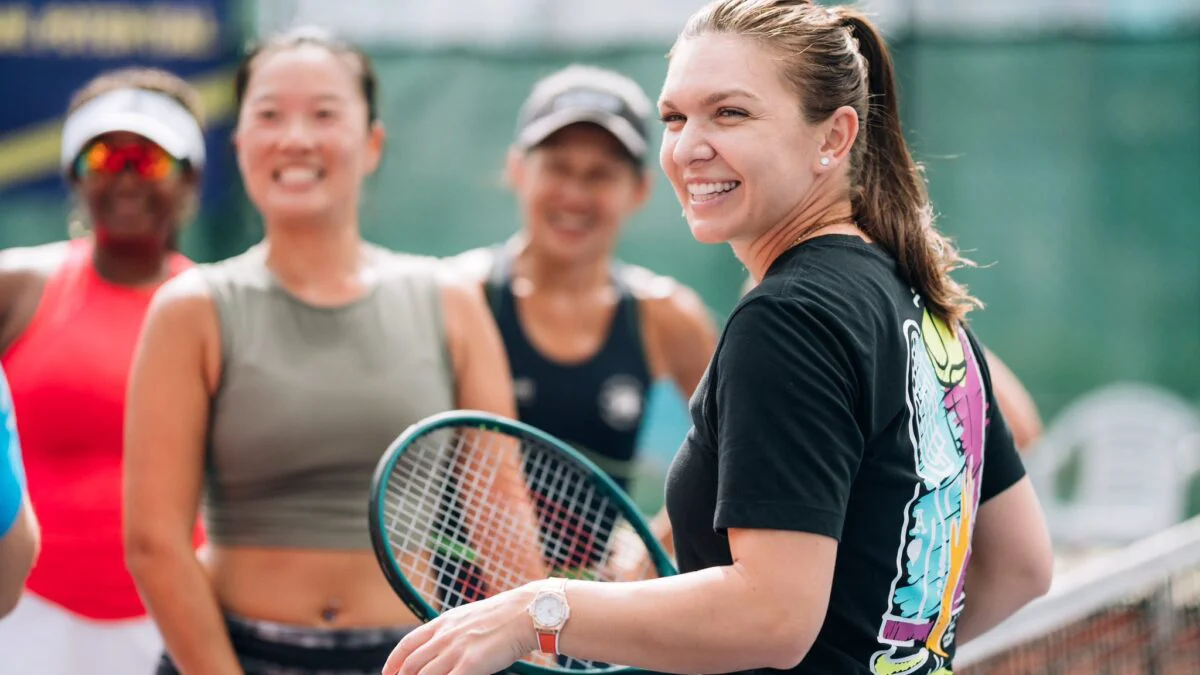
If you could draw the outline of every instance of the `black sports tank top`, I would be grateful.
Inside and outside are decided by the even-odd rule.
[[[622,489],[627,489],[634,472],[638,436],[652,379],[642,343],[637,300],[621,277],[619,263],[614,264],[611,277],[620,297],[607,336],[599,350],[588,360],[573,364],[564,364],[547,359],[532,345],[521,326],[511,282],[511,253],[497,246],[486,288],[488,300],[505,344],[512,372],[520,420],[545,431],[573,445],[612,477]]]

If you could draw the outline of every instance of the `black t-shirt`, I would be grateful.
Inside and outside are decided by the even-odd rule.
[[[962,582],[969,554],[960,533],[971,530],[976,507],[1023,478],[1025,471],[995,400],[982,350],[964,327],[953,331],[927,311],[920,297],[903,282],[890,255],[854,236],[828,235],[809,240],[778,257],[759,286],[745,296],[727,321],[714,358],[690,404],[693,425],[667,476],[667,501],[681,572],[732,563],[726,528],[793,530],[827,536],[839,541],[830,601],[823,627],[811,651],[793,673],[904,675],[929,674],[952,665],[956,621],[964,602]]]

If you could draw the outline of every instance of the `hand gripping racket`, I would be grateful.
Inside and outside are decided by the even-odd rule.
[[[672,575],[677,572],[634,503],[604,472],[569,445],[529,425],[487,413],[459,410],[429,416],[405,430],[382,455],[373,478],[369,509],[370,531],[374,552],[390,584],[414,614],[426,623],[451,608],[551,576],[604,581],[628,581]],[[553,667],[537,657],[517,662],[509,670],[526,675],[640,673],[629,668],[560,656]]]

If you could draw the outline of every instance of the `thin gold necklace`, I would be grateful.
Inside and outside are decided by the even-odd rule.
[[[810,238],[823,229],[837,225],[847,224],[857,226],[856,221],[852,218],[844,220],[837,220],[826,223],[821,223],[802,232],[791,244],[788,248],[793,248],[809,237]]]

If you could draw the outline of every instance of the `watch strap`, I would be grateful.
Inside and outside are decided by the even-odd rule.
[[[539,646],[539,651],[548,654],[559,655],[558,644],[559,635],[557,631],[542,631],[538,630],[537,635]]]

